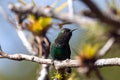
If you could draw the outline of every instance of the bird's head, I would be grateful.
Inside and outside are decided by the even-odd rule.
[[[55,41],[57,43],[68,43],[72,35],[72,32],[76,30],[76,29],[71,30],[67,28],[63,28],[58,35],[58,36]]]

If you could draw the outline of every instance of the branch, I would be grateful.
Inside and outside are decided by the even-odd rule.
[[[105,44],[99,51],[97,55],[99,57],[101,57],[105,55],[110,49],[114,43],[115,42],[115,38],[111,37]]]
[[[74,15],[74,17],[69,16],[68,13],[62,12],[58,12],[54,10],[55,9],[48,7],[50,8],[40,7],[35,7],[31,5],[23,5],[25,6],[21,5],[19,6],[14,4],[10,4],[9,6],[10,10],[11,10],[15,13],[18,13],[23,15],[26,14],[30,13],[36,16],[36,17],[45,16],[55,18],[61,20],[65,22],[74,23],[81,25],[84,25],[88,23],[89,24],[93,23],[94,22],[96,21],[94,20],[89,18],[76,15]]]
[[[106,66],[120,66],[120,58],[111,58],[107,59],[99,59],[95,62],[95,66],[101,67]]]
[[[8,54],[2,51],[0,51],[0,58],[5,58],[18,61],[24,61],[22,60],[30,61],[42,64],[51,64],[52,66],[53,63],[51,59],[45,59],[34,56],[28,55],[23,54],[19,53],[11,55]]]
[[[96,16],[100,21],[108,24],[108,25],[112,25],[113,27],[120,28],[120,21],[116,18],[114,16],[103,13],[92,1],[93,0],[82,0],[83,3],[85,3]]]
[[[73,18],[74,16],[74,11],[73,4],[73,0],[67,0],[68,4],[69,14],[69,16]]]
[[[54,60],[54,61],[51,59],[45,59],[34,56],[22,54],[18,53],[19,54],[8,55],[10,54],[5,53],[2,51],[0,51],[0,58],[4,58],[13,60],[22,61],[23,60],[35,62],[41,64],[43,64],[54,65],[56,69],[62,68],[65,67],[74,67],[74,68],[82,66],[82,65],[79,60],[68,60],[60,61]],[[120,58],[112,58],[108,59],[99,59],[95,62],[95,66],[99,67],[110,66],[120,66]]]
[[[79,65],[77,60],[70,60],[58,61],[55,60],[54,62],[52,59],[45,59],[34,56],[22,54],[21,53],[17,53],[12,55],[10,55],[2,51],[0,51],[0,58],[4,58],[18,61],[23,61],[23,60],[35,62],[40,64],[44,64],[53,65],[57,68],[66,67],[70,67],[68,66],[74,67],[78,67]]]

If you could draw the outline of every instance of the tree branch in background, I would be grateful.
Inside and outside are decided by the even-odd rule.
[[[101,67],[105,66],[103,67],[108,66],[120,66],[120,58],[110,58],[106,59],[99,59],[95,62],[95,66]]]
[[[115,38],[111,37],[99,51],[98,50],[97,57],[101,57],[105,55],[110,49],[114,43],[115,42]]]
[[[35,7],[31,5],[23,5],[25,6],[22,5],[18,6],[14,4],[10,4],[9,7],[13,12],[18,13],[23,15],[26,14],[30,13],[36,16],[37,17],[41,16],[45,16],[55,18],[63,21],[64,22],[75,23],[81,25],[90,24],[95,22],[95,20],[89,18],[76,15],[73,16],[75,17],[71,17],[67,14],[69,13],[59,12],[55,11],[53,8],[49,7],[50,8],[40,7]]]
[[[42,63],[41,68],[39,71],[39,75],[37,80],[49,80],[49,65],[47,64],[43,64]],[[49,55],[50,51],[49,48],[50,50],[50,42],[48,38],[46,37],[44,37],[43,40],[43,42],[41,43],[43,51],[42,53],[43,53],[42,57],[43,59],[47,59]],[[39,45],[40,45],[40,44],[39,43]]]
[[[5,18],[12,26],[16,31],[16,32],[23,44],[25,46],[29,53],[33,54],[31,55],[36,55],[37,54],[32,48],[32,46],[27,39],[23,31],[20,27],[20,26],[16,20],[15,20],[6,13],[0,5],[0,12]]]
[[[73,4],[73,0],[67,0],[68,3],[69,15],[72,19],[74,16],[74,11]]]
[[[110,15],[106,14],[106,15],[103,13],[102,12],[92,1],[93,0],[81,0],[82,2],[86,4],[91,11],[92,12],[96,15],[96,16],[101,22],[106,23],[109,25],[112,25],[113,27],[120,28],[120,21],[114,17]]]

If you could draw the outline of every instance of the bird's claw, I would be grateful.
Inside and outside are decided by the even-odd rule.
[[[70,60],[71,59],[66,59],[66,62],[69,62]]]

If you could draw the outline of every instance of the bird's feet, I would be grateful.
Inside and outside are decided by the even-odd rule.
[[[69,59],[64,60],[67,62],[68,62],[71,60]]]

